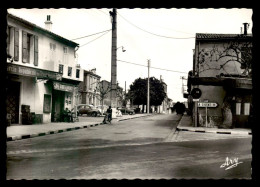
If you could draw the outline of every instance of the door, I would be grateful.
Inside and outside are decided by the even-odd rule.
[[[11,124],[19,124],[19,106],[20,88],[20,82],[18,82],[10,81],[8,84],[7,91],[6,104],[6,108],[7,114],[9,114],[11,118]]]
[[[64,99],[65,95],[63,91],[53,90],[52,97],[53,95],[52,104],[52,121],[55,122],[59,121],[63,121],[62,119],[62,115],[64,108]]]

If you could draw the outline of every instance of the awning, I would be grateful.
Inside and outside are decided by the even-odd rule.
[[[15,64],[12,64],[8,63],[7,66],[7,73],[12,74],[20,75],[24,76],[35,77],[38,79],[56,80],[62,80],[62,74],[56,72],[45,70],[29,67],[19,65]]]
[[[71,84],[61,82],[53,81],[53,88],[56,90],[64,91],[69,92],[74,92],[74,89],[78,86],[75,86]]]

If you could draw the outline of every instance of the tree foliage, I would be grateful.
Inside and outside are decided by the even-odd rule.
[[[129,97],[132,98],[133,104],[136,105],[146,105],[147,103],[147,78],[143,79],[141,78],[137,78],[130,86]],[[166,97],[166,94],[164,90],[164,86],[162,82],[154,77],[152,77],[149,79],[150,83],[150,105],[152,105],[156,106],[161,105],[163,101]]]
[[[252,73],[252,42],[247,42],[241,43],[234,41],[236,42],[230,42],[226,44],[223,44],[223,46],[214,45],[211,49],[201,49],[199,52],[199,63],[201,66],[200,72],[212,69],[218,70],[222,70],[221,69],[225,71],[225,68],[226,64],[230,63],[235,62],[240,64],[240,68],[244,71],[241,74],[241,76],[246,76],[251,77]],[[224,62],[218,66],[220,67],[212,67],[208,64],[211,62],[220,62]]]

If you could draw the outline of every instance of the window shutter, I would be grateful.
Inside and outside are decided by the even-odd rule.
[[[22,62],[26,63],[28,62],[27,58],[28,60],[27,44],[27,34],[24,30],[22,33]]]
[[[34,36],[34,65],[37,66],[38,66],[38,36]]]
[[[20,29],[16,28],[13,30],[15,31],[14,34],[14,59],[15,61],[19,61],[19,30]]]

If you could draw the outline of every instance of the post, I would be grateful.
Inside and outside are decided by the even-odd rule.
[[[126,80],[125,83],[125,115],[126,113],[126,107],[127,103],[126,98]]]
[[[196,100],[194,104],[195,104],[194,118],[194,122],[196,123],[194,123],[195,127],[199,126],[197,125],[198,121],[198,103]]]
[[[205,107],[206,111],[206,128],[207,126],[207,107]]]
[[[116,61],[117,57],[116,53],[117,45],[117,15],[116,10],[114,7],[112,12],[110,12],[110,13],[112,20],[112,47],[111,56],[112,54],[111,61],[111,92],[110,96],[111,108],[116,108],[117,106],[116,98],[117,82],[117,66]]]
[[[147,112],[149,115],[150,101],[150,84],[149,79],[150,69],[149,71],[150,67],[150,60],[148,60],[148,73],[147,88]]]

